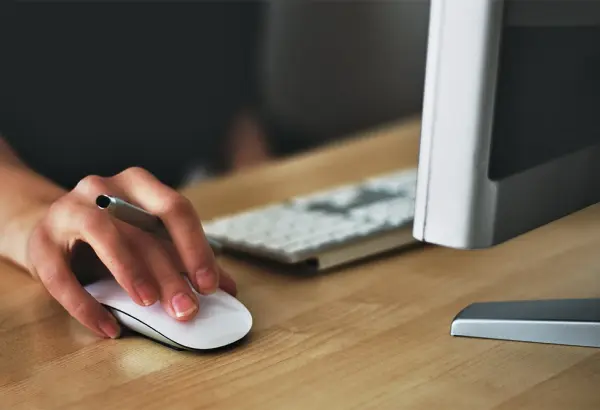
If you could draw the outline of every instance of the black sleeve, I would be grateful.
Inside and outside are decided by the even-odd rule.
[[[13,42],[5,40],[10,38],[10,34],[14,32],[14,26],[15,8],[13,2],[8,2],[8,4],[3,4],[0,9],[0,15],[6,16],[5,21],[0,27],[0,34],[2,46],[0,50],[0,60],[2,60],[2,67],[0,70],[0,136],[7,140],[14,133],[15,123],[14,85],[14,70],[11,62],[15,61],[15,50]]]
[[[69,3],[23,2],[18,5],[18,20],[12,38],[19,57],[14,59],[16,78],[0,73],[0,104],[4,104],[0,126],[19,155],[40,173],[69,186],[86,174],[110,175],[132,165],[147,167],[164,181],[177,180],[180,168],[185,168],[188,163],[205,163],[220,167],[224,157],[224,129],[241,108],[255,105],[257,98],[256,71],[263,3],[253,2],[184,2],[176,4],[122,2],[73,4]],[[16,84],[12,100],[5,98],[4,89],[7,84]]]
[[[14,137],[16,126],[16,114],[14,108],[14,100],[13,96],[8,93],[6,87],[2,87],[3,92],[0,95],[1,96],[0,107],[0,136],[5,140],[10,143],[10,140]]]

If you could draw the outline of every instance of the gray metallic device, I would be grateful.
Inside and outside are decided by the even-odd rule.
[[[516,0],[433,0],[431,4],[422,129],[413,235],[422,241],[460,249],[484,248],[493,246],[599,202],[600,194],[600,2],[571,0],[522,1]],[[570,345],[600,347],[600,299],[584,300],[518,301],[473,304],[458,314],[452,324],[451,335]]]

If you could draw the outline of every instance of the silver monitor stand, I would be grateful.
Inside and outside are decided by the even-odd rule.
[[[564,300],[545,300],[477,303],[468,306],[455,317],[452,323],[451,332],[452,336],[459,336],[554,344],[590,347],[600,348],[600,299],[566,299]]]

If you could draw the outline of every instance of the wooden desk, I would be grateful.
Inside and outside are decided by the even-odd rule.
[[[226,259],[222,262],[237,276],[241,299],[253,313],[256,323],[248,343],[212,355],[177,352],[136,336],[113,341],[98,340],[70,317],[24,274],[4,264],[0,268],[0,409],[202,409],[513,409],[600,409],[600,351],[592,349],[457,338],[449,337],[449,325],[456,312],[473,301],[500,299],[600,296],[600,207],[596,206],[490,250],[469,252],[430,247],[399,255],[393,255],[317,277],[303,278],[286,275],[285,269],[266,269],[238,260]],[[185,190],[205,218],[389,170],[416,165],[419,124],[409,123],[360,139]]]

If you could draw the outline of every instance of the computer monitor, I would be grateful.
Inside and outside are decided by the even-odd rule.
[[[415,238],[425,242],[460,249],[488,248],[600,202],[600,2],[569,0],[432,0],[431,4],[414,229]],[[571,345],[600,347],[600,299],[474,303],[461,311],[452,322],[451,335]]]

